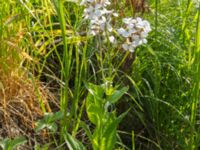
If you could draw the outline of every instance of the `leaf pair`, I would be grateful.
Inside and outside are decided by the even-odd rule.
[[[57,126],[56,121],[63,119],[64,115],[63,112],[59,111],[55,113],[46,113],[43,119],[39,120],[36,124],[36,130],[35,128],[36,132],[37,132],[45,128],[46,128],[53,132],[56,132],[58,127]]]

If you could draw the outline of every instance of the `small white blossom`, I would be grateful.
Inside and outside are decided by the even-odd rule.
[[[128,37],[130,36],[130,33],[123,28],[121,28],[117,30],[118,33],[122,35],[122,36],[127,38]]]
[[[114,17],[118,17],[118,13],[114,13],[112,14]]]
[[[80,4],[81,5],[85,5],[91,3],[92,3],[96,0],[82,0]]]
[[[84,10],[84,18],[85,20],[89,20],[89,29],[88,34],[93,35],[98,35],[96,34],[107,32],[105,31],[112,32],[113,28],[111,25],[112,16],[118,16],[118,14],[113,12],[113,10],[108,10],[106,7],[111,4],[109,0],[98,0],[100,1],[94,0],[84,0],[79,4],[87,7]]]
[[[117,31],[120,35],[126,39],[126,42],[122,44],[122,48],[127,51],[128,49],[130,52],[134,52],[135,48],[140,45],[148,43],[147,42],[146,37],[147,39],[148,34],[151,30],[149,22],[138,17],[138,18],[135,19],[131,18],[125,18],[121,21],[125,24],[125,28],[119,28]]]
[[[113,43],[114,43],[115,39],[114,36],[110,36],[109,39],[110,42]]]
[[[101,0],[101,4],[105,7],[111,4],[109,0]]]

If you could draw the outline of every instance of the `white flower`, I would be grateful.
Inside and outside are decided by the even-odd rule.
[[[82,0],[80,4],[81,5],[85,5],[89,3],[92,3],[96,0]]]
[[[121,28],[117,30],[118,33],[122,35],[122,36],[127,38],[128,37],[130,36],[130,33],[123,28]]]
[[[122,21],[126,24],[127,24],[131,23],[132,19],[133,18],[123,18]]]
[[[148,35],[148,34],[151,30],[149,22],[145,20],[140,19],[142,18],[137,17],[136,19],[130,18],[125,18],[121,21],[125,24],[125,28],[120,28],[116,31],[123,37],[124,37],[126,42],[122,44],[122,48],[127,51],[128,49],[130,52],[134,52],[134,50],[137,46],[148,43],[147,42],[146,38]]]
[[[92,20],[101,16],[102,16],[103,12],[101,11],[99,6],[97,5],[93,6],[89,6],[89,7],[84,9],[84,17],[85,19],[89,19]]]
[[[89,20],[89,30],[88,34],[92,35],[96,35],[97,34],[107,32],[105,31],[112,32],[113,28],[111,25],[112,16],[117,16],[118,14],[113,12],[113,10],[109,10],[105,7],[111,4],[109,0],[99,0],[98,2],[94,0],[83,0],[81,3],[81,5],[85,5],[86,7],[84,10],[84,18],[85,20]]]
[[[135,47],[134,46],[130,44],[125,43],[123,44],[122,45],[123,49],[127,51],[134,52]]]
[[[114,36],[110,36],[109,39],[110,42],[113,43],[114,43],[115,39]]]
[[[101,2],[104,7],[105,7],[111,4],[109,0],[100,0],[103,2]]]
[[[114,13],[112,14],[114,17],[118,17],[118,13]]]

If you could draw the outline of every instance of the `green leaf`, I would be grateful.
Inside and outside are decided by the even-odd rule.
[[[51,121],[51,122],[54,121],[52,122],[63,119],[64,115],[63,112],[59,111],[58,112],[52,113],[48,113],[45,115],[45,119]]]
[[[80,124],[83,129],[87,135],[89,139],[92,144],[92,146],[94,150],[98,149],[98,145],[99,147],[98,143],[99,133],[98,135],[99,131],[98,129],[97,126],[93,132],[93,136],[88,125],[82,121]]]
[[[117,130],[118,122],[116,118],[115,119],[114,121],[113,118],[110,118],[106,124],[105,124],[103,132],[103,137],[102,137],[100,146],[102,150],[110,150],[114,149],[114,146],[116,142],[117,132]]]
[[[0,145],[3,150],[7,149],[8,145],[8,144],[10,141],[10,139],[8,138],[6,138],[0,141]]]
[[[44,145],[40,146],[40,144],[36,143],[34,147],[34,150],[49,150],[49,148],[52,143],[48,143]]]
[[[87,107],[87,114],[89,119],[93,124],[98,125],[101,120],[102,114],[103,114],[103,110],[99,107],[93,104],[89,104]]]
[[[56,132],[58,128],[56,123],[50,123],[52,124],[48,124],[47,123],[46,128],[55,133]]]
[[[22,136],[23,137],[16,137],[15,139],[11,140],[10,145],[11,149],[13,149],[20,145],[21,145],[27,142],[26,138]]]
[[[89,92],[86,98],[86,108],[89,104],[93,104],[96,103],[95,100],[94,96],[91,94]]]
[[[111,132],[107,135],[102,137],[102,138],[100,146],[100,150],[113,150],[116,143],[116,139],[117,135],[116,128],[112,128]]]
[[[86,111],[89,119],[93,124],[98,125],[101,119],[101,117],[104,111],[102,105],[101,107],[102,103],[101,105],[102,101],[102,100],[100,97],[101,100],[97,100],[97,102],[95,98],[98,96],[94,95],[90,94],[92,93],[88,93],[88,95],[86,99]]]
[[[81,120],[80,125],[83,129],[87,135],[91,142],[92,140],[92,134],[89,127],[85,122],[82,121]]]
[[[73,137],[68,133],[67,133],[64,135],[65,141],[69,149],[70,150],[86,150],[86,149],[81,142],[76,139]]]
[[[123,118],[127,115],[130,110],[129,108],[127,111],[123,113],[119,116],[117,118],[118,123],[120,123]]]
[[[46,128],[53,132],[56,132],[57,131],[57,127],[56,123],[46,123],[42,121],[38,121],[36,124],[36,126],[35,131],[38,132],[43,129]]]
[[[56,132],[57,130],[57,126],[55,122],[55,121],[60,120],[64,117],[63,112],[59,111],[55,113],[46,113],[43,119],[39,120],[36,124],[36,129],[35,127],[36,132],[37,132],[45,128],[46,128],[52,131],[52,132]]]
[[[116,142],[117,132],[117,128],[122,119],[126,116],[129,111],[128,109],[127,111],[123,113],[117,118],[107,125],[105,126],[103,136],[101,143],[101,146],[102,150],[110,150],[114,149],[114,146]],[[107,143],[104,143],[105,142]]]
[[[36,126],[35,131],[38,132],[46,127],[46,123],[42,120],[40,120],[36,122]]]
[[[15,148],[18,148],[16,147],[27,142],[26,138],[22,136],[21,137],[17,137],[12,140],[8,138],[4,139],[5,140],[0,141],[0,147],[4,150],[11,150]]]
[[[91,95],[92,94],[94,96],[96,96],[94,97],[100,99],[103,98],[104,90],[104,88],[100,85],[95,85],[91,83],[85,83],[85,85]]]
[[[120,90],[116,90],[111,94],[113,95],[111,95],[106,99],[111,103],[115,103],[127,92],[129,88],[128,87],[124,87]]]

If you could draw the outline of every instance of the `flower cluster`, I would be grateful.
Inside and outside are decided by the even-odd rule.
[[[112,20],[112,17],[117,17],[118,15],[116,12],[115,14],[113,10],[109,10],[108,11],[107,6],[111,5],[109,0],[81,0],[83,1],[79,4],[85,6],[84,13],[84,18],[85,20],[89,20],[89,30],[88,34],[94,36],[100,33],[104,35],[105,36],[107,31],[110,34],[113,30],[113,28],[111,24]],[[117,30],[118,34],[125,38],[125,42],[122,45],[123,49],[128,51],[133,52],[137,46],[147,43],[146,37],[147,39],[148,34],[151,30],[149,22],[138,17],[138,18],[135,19],[131,18],[125,18],[122,20],[124,25],[124,28],[120,28]],[[116,42],[115,41],[115,37],[113,36],[109,36],[109,41],[112,43]]]
[[[105,31],[111,32],[113,29],[110,23],[111,23],[111,16],[117,16],[117,14],[112,12],[114,11],[112,10],[107,10],[107,8],[106,7],[111,4],[110,3],[109,0],[98,0],[100,1],[94,0],[81,0],[83,1],[79,4],[87,7],[84,10],[84,19],[88,20],[90,21],[89,28],[89,35],[95,35],[101,32],[105,34]]]
[[[126,41],[126,42],[122,44],[123,49],[125,50],[129,50],[130,52],[134,52],[135,48],[138,46],[144,44],[142,43],[147,43],[146,36],[147,38],[148,34],[151,30],[149,22],[138,17],[138,18],[135,19],[131,18],[124,18],[123,21],[124,25],[125,23],[125,28],[121,28],[116,31],[127,40]]]

